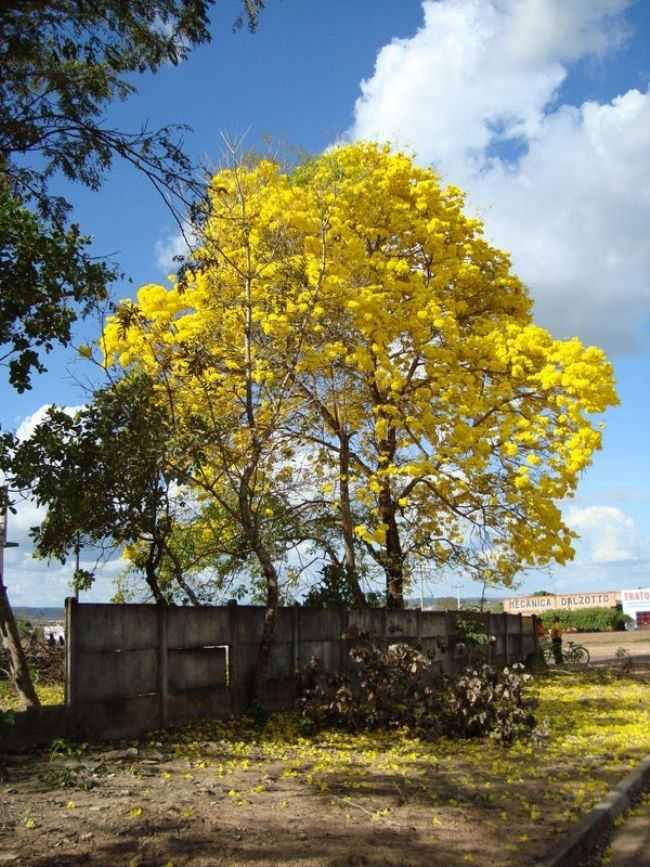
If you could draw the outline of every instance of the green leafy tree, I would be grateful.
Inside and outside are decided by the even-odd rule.
[[[91,240],[81,235],[77,226],[67,226],[45,221],[20,205],[17,198],[5,188],[0,190],[0,348],[0,364],[8,366],[10,384],[21,393],[30,387],[30,376],[33,371],[43,372],[45,368],[38,350],[51,351],[56,343],[66,345],[71,340],[71,327],[80,311],[86,313],[92,304],[106,297],[106,286],[116,274],[106,263],[94,260],[85,252]]]
[[[322,580],[311,587],[304,600],[304,606],[309,607],[327,608],[331,607],[352,608],[358,606],[358,595],[352,591],[344,565],[339,562],[326,564],[321,570]],[[364,594],[363,604],[378,608],[382,603],[381,594],[370,591]]]
[[[154,402],[151,387],[145,377],[130,377],[96,393],[90,405],[73,415],[53,406],[28,440],[16,444],[11,459],[10,474],[12,487],[30,492],[38,504],[48,508],[45,520],[32,530],[36,551],[42,557],[57,557],[62,563],[82,544],[111,549],[130,547],[132,563],[143,575],[154,598],[162,605],[167,601],[158,580],[162,558],[170,555],[176,505],[174,493],[178,480],[169,469],[164,445],[167,433],[167,421],[163,412]],[[181,571],[174,576],[193,603],[198,602],[191,588],[184,585]],[[92,573],[78,573],[75,577],[80,583],[92,581]]]

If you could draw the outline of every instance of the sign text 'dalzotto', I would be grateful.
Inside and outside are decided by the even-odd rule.
[[[615,607],[620,601],[621,594],[617,591],[610,592],[599,592],[541,596],[519,597],[503,600],[504,611],[511,613],[523,613],[527,614],[542,613],[546,610],[600,607]]]

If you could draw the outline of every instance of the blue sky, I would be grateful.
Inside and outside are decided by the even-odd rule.
[[[137,79],[139,94],[110,111],[108,123],[125,128],[180,122],[192,126],[185,145],[193,156],[215,166],[222,151],[221,132],[237,137],[247,130],[246,145],[263,147],[263,136],[316,153],[342,139],[375,138],[411,148],[422,163],[434,165],[444,179],[468,191],[468,207],[484,217],[488,238],[512,253],[515,270],[527,283],[536,302],[536,318],[560,337],[576,334],[584,341],[604,346],[615,364],[622,405],[607,414],[604,447],[585,474],[576,499],[563,505],[568,522],[583,536],[573,565],[526,577],[521,590],[615,589],[650,585],[650,399],[649,311],[650,307],[650,51],[650,2],[619,0],[368,0],[307,3],[302,0],[269,0],[256,35],[229,29],[238,9],[237,0],[221,0],[212,15],[213,43],[196,50],[182,66]],[[138,284],[162,279],[179,244],[176,227],[154,191],[126,166],[117,164],[100,193],[66,187],[82,227],[94,236],[96,252],[113,256],[131,279],[114,286],[115,298],[131,296]],[[7,553],[6,578],[14,604],[60,604],[65,596],[70,570],[31,560],[26,530],[39,516],[27,503],[10,522],[10,536],[22,546]],[[78,406],[85,398],[74,379],[86,376],[71,350],[52,354],[48,373],[36,379],[33,390],[19,397],[2,381],[1,426],[27,430],[49,402]],[[112,566],[87,598],[108,599]],[[95,324],[87,321],[79,330],[79,340],[94,337]],[[446,595],[449,585],[429,589]]]

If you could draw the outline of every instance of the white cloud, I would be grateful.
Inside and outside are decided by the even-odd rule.
[[[175,258],[181,256],[187,259],[192,253],[192,249],[191,245],[196,242],[196,235],[189,223],[184,223],[182,230],[172,234],[168,235],[166,239],[157,241],[155,245],[156,262],[160,270],[166,274],[171,273],[177,273],[179,266],[179,262]]]
[[[650,218],[650,95],[633,89],[606,104],[587,102],[579,108],[557,104],[557,97],[574,61],[620,47],[626,37],[622,14],[630,2],[623,0],[423,0],[424,24],[413,38],[395,40],[379,51],[373,76],[363,83],[348,137],[386,140],[414,150],[420,161],[433,164],[446,181],[459,184],[469,191],[469,203],[483,215],[489,239],[513,252],[513,264],[536,298],[538,319],[560,336],[576,333],[585,340],[602,343],[612,350],[627,349],[641,337],[650,299],[650,239],[646,231]]]
[[[643,538],[632,517],[618,507],[600,505],[582,508],[570,507],[566,515],[566,523],[580,535],[579,558],[594,563],[610,563],[620,561],[634,561],[646,559],[648,555],[648,540]]]
[[[43,422],[47,413],[55,404],[44,404],[36,410],[30,415],[25,417],[16,429],[16,435],[19,440],[24,440],[30,437],[34,432],[37,426]],[[84,408],[84,404],[75,406],[64,406],[59,408],[71,416],[73,416]]]

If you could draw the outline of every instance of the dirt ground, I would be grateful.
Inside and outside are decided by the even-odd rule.
[[[455,806],[434,822],[427,783],[419,774],[389,775],[359,774],[351,785],[330,780],[324,793],[304,778],[308,767],[254,758],[254,749],[243,762],[240,753],[233,759],[215,743],[204,744],[194,760],[177,758],[158,742],[118,759],[118,752],[87,751],[78,757],[5,760],[0,827],[0,862],[43,867],[67,867],[84,864],[141,867],[231,865],[321,865],[353,867],[357,865],[446,865],[478,863],[479,853],[492,852],[490,863],[497,864],[497,833],[479,820],[480,802],[473,821],[472,801],[462,794],[463,785],[442,786],[443,803],[454,800]],[[225,773],[215,772],[215,750],[218,767],[226,765]]]
[[[208,722],[131,742],[90,746],[55,742],[50,750],[15,756],[0,755],[0,863],[34,867],[221,867],[291,865],[298,867],[389,867],[464,867],[467,863],[492,867],[533,864],[568,833],[577,821],[648,752],[650,737],[650,632],[566,636],[587,645],[597,666],[583,675],[550,671],[547,699],[537,718],[549,717],[550,733],[507,749],[487,741],[422,743],[398,733],[391,736],[303,735],[292,718],[281,718],[262,734],[249,724]],[[621,662],[615,651],[624,646],[632,656],[635,678],[618,680]],[[584,677],[585,688],[572,681]]]
[[[423,743],[402,734],[352,736],[334,732],[305,737],[293,717],[279,718],[261,732],[248,723],[206,723],[129,743],[93,746],[54,743],[52,751],[20,756],[0,755],[0,863],[34,867],[183,867],[295,865],[299,867],[348,867],[390,865],[411,867],[463,867],[468,864],[510,867],[536,863],[648,750],[650,742],[650,685],[647,678],[618,680],[593,670],[589,675],[549,674],[539,718],[549,716],[549,732],[507,748],[485,741]]]

